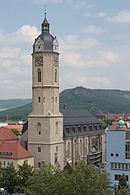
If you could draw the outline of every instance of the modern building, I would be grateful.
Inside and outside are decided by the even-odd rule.
[[[18,168],[19,165],[23,165],[25,163],[30,164],[28,165],[34,166],[34,160],[33,156],[18,143],[18,138],[10,129],[3,127],[1,127],[0,130],[0,163],[2,167],[6,167],[11,163],[13,164],[15,169],[19,169]]]
[[[108,176],[110,180],[111,187],[116,187],[118,184],[120,176],[124,174],[126,177],[130,188],[130,130],[126,125],[126,124],[123,120],[119,120],[119,121],[116,127],[114,126],[111,127],[111,126],[107,128],[106,133],[106,168]]]
[[[101,122],[94,117],[90,115],[87,111],[83,110],[64,109],[59,111],[59,54],[58,47],[59,45],[56,36],[50,35],[50,26],[46,16],[46,10],[45,13],[45,17],[43,22],[41,26],[41,33],[35,40],[33,45],[32,62],[32,111],[28,118],[28,124],[24,124],[24,132],[22,138],[23,144],[34,157],[34,166],[36,169],[42,166],[42,164],[46,164],[50,163],[55,166],[63,168],[66,162],[69,162],[73,164],[79,160],[83,159],[89,163],[93,163],[99,166],[102,161],[102,126]]]

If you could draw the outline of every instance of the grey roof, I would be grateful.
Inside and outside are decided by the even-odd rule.
[[[90,114],[87,110],[77,109],[73,109],[65,108],[67,109],[62,109],[59,111],[63,114],[64,118],[63,116],[64,120],[64,125],[74,125],[89,124],[97,124],[101,123],[100,124],[102,123],[95,117]]]
[[[41,39],[42,41],[43,39],[44,45],[44,51],[48,52],[51,51],[52,53],[53,49],[53,42],[54,38],[50,33],[46,32],[42,33],[41,35],[39,35]]]
[[[46,18],[46,14],[43,22],[41,25],[41,34],[36,38],[35,43],[39,37],[40,37],[40,38],[44,43],[44,51],[47,52],[52,52],[53,50],[53,44],[54,38],[50,33],[50,26],[49,28],[50,25],[47,20]]]

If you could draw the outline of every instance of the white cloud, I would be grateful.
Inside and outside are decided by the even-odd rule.
[[[108,14],[105,12],[98,12],[97,17],[102,18],[106,17]]]
[[[83,1],[81,1],[77,4],[76,4],[75,8],[78,9],[84,8],[86,6],[86,2],[82,0]]]
[[[95,26],[96,25],[90,25],[81,29],[81,32],[88,34],[100,34],[105,32],[105,30],[103,28]]]
[[[2,34],[2,36],[0,48],[0,66],[1,70],[0,75],[1,81],[0,86],[3,91],[2,95],[5,96],[9,93],[10,95],[9,94],[10,98],[12,93],[12,97],[31,97],[31,46],[34,40],[38,34],[38,31],[36,27],[27,25],[24,25],[15,32],[8,34]],[[7,91],[9,92],[7,94],[6,90]]]
[[[61,44],[60,45],[62,46],[61,51],[61,59],[62,63],[69,67],[74,67],[78,69],[84,69],[89,68],[89,69],[94,67],[97,68],[107,68],[114,64],[116,65],[121,59],[123,57],[119,55],[118,52],[115,52],[111,49],[107,49],[102,48],[102,45],[98,44],[96,40],[90,39],[81,40],[76,36],[69,35],[63,40],[61,40]]]
[[[12,33],[7,35],[7,39],[8,39],[10,43],[17,44],[22,43],[26,44],[24,43],[30,43],[30,42],[32,43],[36,37],[37,37],[39,33],[36,27],[34,26],[27,25],[23,25],[22,27],[15,32]]]
[[[105,51],[101,51],[100,54],[100,58],[101,58],[107,62],[110,63],[115,64],[119,62],[120,61],[120,57],[117,53],[107,50]]]
[[[108,21],[112,22],[123,23],[130,23],[130,11],[124,10],[120,11],[117,15],[110,17],[108,17]]]
[[[4,38],[4,36],[1,32],[0,34],[0,42],[2,42]]]
[[[63,3],[65,1],[63,0],[33,0],[34,3],[40,3],[44,4],[53,3]]]
[[[112,82],[109,78],[105,77],[89,76],[86,74],[86,76],[85,76],[78,74],[74,73],[70,73],[66,75],[64,75],[64,78],[61,78],[65,81],[64,88],[69,88],[77,86],[83,86],[91,88],[110,88],[112,86]]]
[[[68,35],[68,36],[61,40],[60,39],[60,44],[64,51],[65,50],[71,50],[75,49],[73,50],[78,50],[89,49],[98,45],[98,43],[96,39],[91,38],[85,39],[83,40],[76,35]]]
[[[111,86],[111,82],[108,78],[102,77],[81,77],[80,76],[79,81],[81,84],[82,85],[83,85],[87,84],[93,88],[94,87],[95,88],[97,88],[102,87],[100,88],[105,87],[103,88],[110,87]]]

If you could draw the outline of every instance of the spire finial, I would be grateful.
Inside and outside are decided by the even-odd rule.
[[[45,12],[45,19],[47,14],[46,3],[45,5],[45,9],[44,14]]]

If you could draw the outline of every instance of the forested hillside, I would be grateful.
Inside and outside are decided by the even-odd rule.
[[[6,100],[0,100],[0,112],[1,110],[5,110],[8,109],[13,108],[27,104],[31,102],[31,99],[10,99]]]
[[[90,113],[94,115],[99,112],[110,113],[123,113],[130,112],[130,91],[111,90],[95,89],[89,89],[82,87],[75,87],[77,88],[67,89],[60,93],[60,108],[68,107],[71,108],[78,108],[87,109]],[[0,112],[0,119],[11,119],[16,120],[14,119],[22,120],[26,120],[28,115],[31,111],[31,103],[20,107]],[[7,100],[10,101],[12,100]]]

